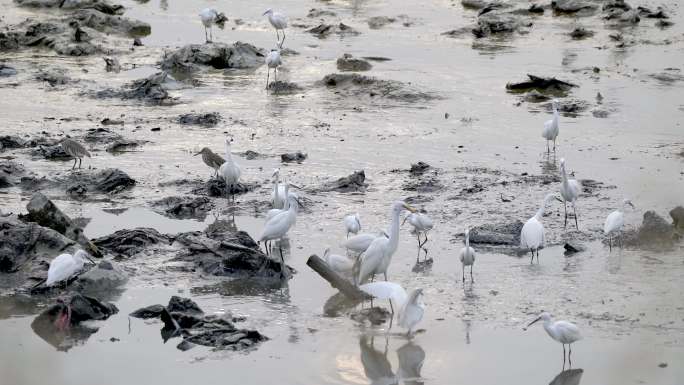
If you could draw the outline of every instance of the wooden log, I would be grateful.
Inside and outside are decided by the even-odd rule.
[[[370,299],[370,296],[360,290],[347,280],[342,277],[330,268],[325,261],[324,261],[315,254],[310,256],[307,262],[307,265],[338,290],[351,300],[357,301],[361,301],[365,299]]]

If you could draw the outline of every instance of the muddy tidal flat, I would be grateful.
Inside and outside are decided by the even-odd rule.
[[[365,0],[247,1],[207,0],[0,0],[0,383],[16,385],[53,384],[270,384],[629,384],[674,385],[684,382],[684,35],[684,17],[679,2],[646,0],[434,1]],[[358,213],[362,232],[396,244],[386,278],[410,292],[421,288],[422,318],[408,336],[403,321],[407,306],[389,306],[388,300],[360,301],[337,291],[313,265],[326,249],[358,267],[371,258],[346,251],[345,216]],[[267,249],[262,241],[276,178],[298,196],[295,223]],[[572,363],[540,322],[525,328],[543,312],[576,325],[583,338],[572,343]],[[544,225],[544,244],[533,261],[521,241],[521,230],[549,193],[553,194],[537,220]],[[91,259],[53,285],[57,255],[84,250]],[[433,223],[424,245],[406,218],[409,208],[429,217]],[[228,169],[206,165],[208,150],[240,166],[240,180],[232,184]],[[471,276],[459,260],[467,228],[476,256]],[[564,206],[561,190],[565,178],[578,181],[575,204]],[[605,236],[606,217],[619,208],[624,222],[621,231]],[[270,8],[287,16],[287,29],[277,32],[263,13]],[[545,124],[555,116],[559,132],[555,144],[541,137]],[[199,14],[207,7],[217,10],[211,31],[206,31]],[[277,74],[264,63],[277,47],[280,59]],[[393,232],[391,207],[401,200],[398,231]],[[80,166],[73,156],[74,145],[83,150]],[[338,275],[355,292],[349,273]]]

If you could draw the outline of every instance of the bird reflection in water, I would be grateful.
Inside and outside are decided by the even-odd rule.
[[[408,385],[418,385],[424,383],[421,377],[421,371],[425,358],[425,351],[418,345],[411,341],[409,341],[398,349],[397,348],[398,366],[398,378],[401,383]]]
[[[560,372],[550,383],[550,385],[579,385],[583,373],[583,369],[570,369]]]
[[[392,365],[388,359],[389,345],[389,336],[384,336],[384,347],[379,350],[374,346],[374,336],[361,335],[359,343],[360,349],[360,357],[365,375],[371,384],[409,384],[413,385],[422,384],[421,371],[425,358],[425,352],[420,346],[411,341],[406,343],[396,350],[398,365],[397,373],[395,374],[392,369]]]

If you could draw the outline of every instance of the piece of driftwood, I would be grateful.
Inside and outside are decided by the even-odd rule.
[[[345,295],[348,299],[360,301],[365,299],[369,299],[370,297],[356,287],[350,282],[338,274],[329,267],[326,262],[314,254],[309,257],[307,264],[310,268],[319,274],[323,278]]]

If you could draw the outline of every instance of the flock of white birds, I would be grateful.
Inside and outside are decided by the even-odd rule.
[[[427,259],[427,235],[434,225],[430,218],[402,201],[397,201],[391,204],[390,222],[386,230],[375,233],[363,233],[359,213],[349,215],[343,218],[347,239],[341,244],[347,251],[346,255],[332,254],[330,248],[325,250],[323,258],[332,270],[348,278],[363,291],[375,298],[389,301],[393,318],[396,304],[398,323],[412,335],[424,314],[423,289],[417,288],[408,293],[401,285],[389,281],[387,272],[399,243],[400,218],[403,211],[409,212],[402,223],[409,222],[412,226],[418,242],[417,263],[423,250]],[[276,169],[273,174],[272,209],[268,211],[258,242],[264,242],[266,254],[271,255],[272,241],[282,241],[295,223],[301,203],[296,193],[290,190],[295,186],[288,182],[281,183],[280,170]],[[527,220],[520,233],[520,246],[531,253],[533,263],[535,254],[539,262],[539,250],[545,246],[545,232],[542,220],[546,206],[554,199],[564,202],[565,222],[567,227],[568,214],[567,205],[571,204],[577,230],[579,229],[576,205],[581,189],[580,182],[568,177],[565,159],[560,159],[560,199],[553,193],[547,194],[535,215]],[[225,138],[225,160],[205,147],[197,155],[201,155],[205,164],[213,169],[226,185],[226,193],[234,198],[233,192],[240,182],[241,172],[240,166],[233,160],[231,153],[232,138]],[[75,254],[61,254],[50,263],[46,285],[51,286],[67,281],[81,271],[89,255],[84,251],[79,249]],[[582,338],[576,325],[566,321],[552,322],[549,313],[543,313],[532,324],[541,320],[549,336],[562,344],[565,358],[565,347]],[[265,58],[269,72],[282,64],[280,54],[285,38],[287,19],[283,14],[268,9],[264,14],[276,31],[277,45]],[[619,239],[624,222],[624,211],[627,206],[635,207],[629,200],[625,198],[622,207],[607,215],[604,228],[611,250],[614,236]],[[477,252],[470,244],[470,228],[465,228],[464,245],[459,254],[462,267],[462,279],[464,283],[467,266],[472,281]],[[559,135],[559,103],[555,99],[552,103],[553,118],[544,123],[542,136],[547,142],[547,152],[552,151],[549,142],[553,141],[553,152]],[[212,28],[219,14],[216,10],[209,8],[201,11],[200,17],[205,29],[205,39],[209,42],[214,38]],[[71,139],[62,142],[62,147],[77,160],[88,154],[83,147]],[[278,245],[283,275],[286,270],[282,250]],[[382,274],[385,282],[374,282],[375,276]]]

